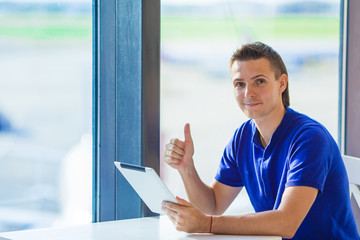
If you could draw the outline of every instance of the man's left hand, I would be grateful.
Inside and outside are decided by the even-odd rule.
[[[178,204],[170,202],[163,202],[162,209],[165,211],[177,230],[186,232],[191,233],[208,233],[210,228],[211,221],[211,217],[202,213],[201,211],[196,208],[190,203],[182,198],[176,197]]]

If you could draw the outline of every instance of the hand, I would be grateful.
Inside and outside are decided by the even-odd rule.
[[[175,197],[179,204],[174,203],[170,202],[163,202],[162,208],[166,213],[169,218],[172,222],[175,227],[177,231],[183,231],[189,233],[208,233],[210,228],[211,221],[211,217],[204,214],[190,203],[183,199]]]
[[[189,167],[193,167],[193,159],[192,159],[194,152],[193,140],[192,139],[190,129],[190,125],[187,123],[184,128],[184,135],[185,139],[186,140],[182,141],[176,138],[171,139],[170,143],[165,146],[165,157],[164,159],[167,164],[176,169],[180,171],[180,172],[186,169],[189,169]]]

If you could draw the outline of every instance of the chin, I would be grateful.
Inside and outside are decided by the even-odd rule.
[[[252,119],[256,119],[257,118],[257,114],[252,112],[247,111],[243,111],[244,115],[249,118]]]

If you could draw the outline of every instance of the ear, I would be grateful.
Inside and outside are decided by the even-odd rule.
[[[279,79],[280,88],[279,89],[282,94],[285,90],[287,86],[288,80],[288,76],[286,74],[282,74]]]

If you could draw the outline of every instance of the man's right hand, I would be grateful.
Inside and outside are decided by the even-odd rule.
[[[190,129],[190,125],[187,123],[184,128],[184,135],[185,139],[186,140],[182,141],[176,138],[171,139],[169,144],[166,145],[165,150],[165,157],[164,159],[167,164],[176,169],[180,172],[188,170],[194,166],[192,156],[193,158],[194,150],[193,141],[191,135]]]

